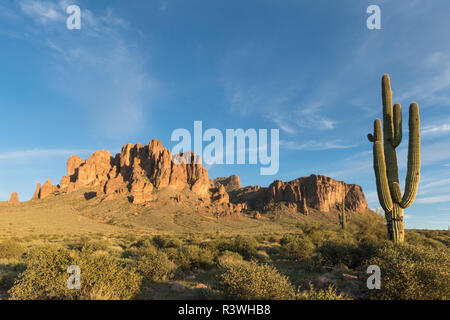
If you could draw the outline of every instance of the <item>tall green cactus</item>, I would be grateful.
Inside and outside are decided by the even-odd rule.
[[[396,243],[404,241],[404,209],[409,207],[413,203],[415,199],[420,178],[420,126],[419,109],[417,103],[413,102],[410,106],[409,113],[409,138],[408,155],[407,174],[405,182],[405,191],[402,197],[402,195],[399,183],[396,149],[400,144],[402,139],[402,121],[401,104],[392,105],[392,94],[389,75],[385,74],[382,79],[383,121],[383,131],[380,119],[376,119],[374,123],[374,134],[368,134],[369,141],[373,142],[373,151],[374,167],[378,196],[381,205],[384,210],[387,223],[387,228],[389,239]]]
[[[339,222],[341,226],[342,229],[346,229],[347,221],[346,213],[345,212],[345,197],[344,195],[342,202],[341,209],[341,213],[339,215]]]
[[[342,212],[338,213],[339,223],[340,224],[342,229],[346,229],[347,221],[347,219],[345,211],[345,201],[346,189],[344,184],[344,195],[342,199],[341,207],[341,211]]]

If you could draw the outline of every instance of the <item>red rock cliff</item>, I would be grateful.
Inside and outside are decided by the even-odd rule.
[[[303,177],[287,182],[276,180],[268,187],[267,192],[268,202],[272,202],[287,201],[285,202],[300,204],[304,201],[308,207],[324,212],[329,212],[340,208],[343,199],[345,196],[345,206],[347,210],[358,212],[366,211],[368,208],[364,193],[359,185],[351,184],[347,184],[342,181],[338,181],[328,177],[320,175],[312,175],[308,177]]]

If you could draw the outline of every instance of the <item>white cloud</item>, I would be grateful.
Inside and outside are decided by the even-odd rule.
[[[420,193],[422,194],[426,194],[432,192],[443,192],[442,188],[446,187],[450,187],[450,178],[446,178],[448,179],[433,180],[433,182],[425,183],[420,185]]]
[[[45,157],[68,156],[76,154],[85,154],[90,151],[83,149],[31,149],[29,150],[23,150],[13,151],[2,153],[0,153],[0,160],[8,160],[27,159],[40,158]]]
[[[422,135],[439,134],[444,134],[450,132],[450,124],[446,123],[444,124],[437,125],[425,126],[421,131]]]
[[[340,92],[329,82],[311,90],[308,88],[309,84],[304,75],[299,74],[289,75],[289,70],[281,70],[273,67],[270,63],[273,48],[267,47],[267,43],[263,44],[250,42],[243,45],[234,47],[222,56],[220,63],[220,82],[223,87],[232,112],[245,116],[257,114],[277,125],[284,132],[291,135],[307,129],[317,131],[335,129],[336,120],[330,119],[326,112],[329,102]]]
[[[447,90],[450,89],[450,56],[446,55],[441,52],[435,52],[428,55],[428,57],[425,61],[422,72],[422,76],[419,81],[407,84],[407,89],[400,90],[401,93],[394,99],[397,101],[422,101],[422,106],[426,106],[431,104],[435,104],[443,106],[450,106],[450,99]]]
[[[429,165],[433,164],[450,159],[450,141],[445,140],[434,143],[425,145],[421,149],[421,157],[422,165]]]
[[[151,107],[154,89],[158,87],[158,83],[147,71],[148,52],[139,45],[131,41],[128,35],[130,23],[121,17],[111,8],[107,8],[102,12],[93,12],[86,8],[82,8],[82,25],[81,30],[67,33],[64,21],[59,27],[61,20],[66,18],[65,10],[69,1],[63,0],[57,2],[28,0],[19,3],[20,8],[26,15],[34,18],[37,23],[47,24],[43,28],[28,27],[35,34],[34,38],[50,49],[52,59],[48,66],[45,78],[51,87],[55,87],[77,104],[80,111],[86,118],[85,125],[89,127],[92,134],[105,136],[114,139],[123,139],[144,127],[145,112]]]
[[[66,19],[65,10],[68,6],[64,6],[66,3],[66,1],[60,1],[57,3],[49,1],[23,0],[17,3],[19,3],[20,8],[24,13],[32,18],[36,22],[42,24],[47,24],[55,22],[61,22]]]
[[[441,195],[429,197],[421,197],[415,200],[419,204],[432,204],[441,203],[450,202],[450,195],[446,194],[447,195]]]
[[[284,141],[280,141],[280,146],[290,150],[304,150],[317,151],[335,149],[346,149],[354,147],[356,145],[346,144],[338,140],[332,141],[309,141],[301,143],[294,141]]]

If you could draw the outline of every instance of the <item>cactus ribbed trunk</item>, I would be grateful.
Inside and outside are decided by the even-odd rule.
[[[342,230],[346,228],[347,221],[345,211],[345,194],[346,196],[345,189],[345,185],[344,188],[344,195],[342,199],[341,209],[341,213],[339,217],[340,222]]]
[[[404,215],[403,210],[411,205],[415,199],[420,178],[420,126],[419,109],[417,103],[411,103],[409,113],[409,136],[408,155],[407,176],[405,182],[405,191],[403,197],[399,184],[399,180],[396,149],[400,144],[402,139],[402,121],[401,104],[392,105],[392,93],[389,75],[385,74],[382,80],[383,116],[383,126],[380,119],[376,119],[374,123],[374,133],[368,135],[369,141],[373,142],[373,148],[374,168],[376,179],[378,197],[381,205],[385,212],[388,235],[389,239],[396,243],[404,241]]]
[[[387,230],[389,239],[395,243],[404,241],[404,209],[399,206],[397,203],[393,204],[393,209],[385,214],[387,223]]]

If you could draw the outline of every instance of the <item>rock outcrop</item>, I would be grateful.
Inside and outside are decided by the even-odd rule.
[[[10,198],[8,202],[8,204],[15,205],[20,203],[19,201],[18,194],[17,192],[13,192],[10,197]]]
[[[229,195],[223,185],[219,184],[219,186],[215,192],[213,193],[212,200],[218,204],[227,203],[229,203]]]
[[[120,195],[126,195],[131,202],[140,204],[156,200],[156,190],[171,188],[177,192],[176,203],[183,205],[182,190],[189,189],[196,194],[196,199],[199,212],[209,212],[221,216],[238,216],[243,211],[253,214],[267,212],[275,205],[284,202],[290,208],[306,215],[313,209],[323,212],[331,212],[340,209],[344,198],[346,210],[356,212],[365,212],[368,208],[364,194],[360,186],[339,181],[320,175],[314,175],[303,177],[287,182],[276,180],[267,188],[256,186],[242,187],[238,175],[210,180],[207,171],[198,161],[198,156],[191,152],[176,155],[174,160],[182,158],[190,161],[173,161],[174,157],[158,140],[152,140],[148,145],[134,144],[127,144],[113,157],[107,150],[95,151],[86,161],[77,156],[71,156],[67,162],[67,175],[62,178],[58,186],[53,185],[50,178],[42,186],[38,183],[33,199],[43,199],[54,193],[67,193],[86,188],[93,188],[97,191],[89,193],[107,200],[114,200]],[[93,198],[86,196],[86,200]]]
[[[196,156],[192,153],[185,153],[180,156],[191,161],[177,164],[173,162],[170,150],[164,148],[161,142],[154,139],[148,145],[134,144],[125,144],[121,151],[113,157],[107,150],[95,151],[89,158],[84,161],[78,156],[71,156],[67,162],[67,175],[62,178],[58,187],[53,186],[50,179],[42,187],[38,186],[34,198],[43,199],[54,191],[69,193],[83,188],[94,187],[98,189],[98,194],[112,195],[108,199],[113,199],[115,194],[124,194],[130,192],[132,201],[138,203],[154,200],[153,190],[168,187],[181,190],[187,187],[201,197],[209,196],[210,181],[207,170],[196,160]]]
[[[237,175],[233,175],[229,177],[221,177],[215,178],[212,182],[212,187],[218,188],[220,185],[224,186],[227,192],[233,191],[236,190],[243,188],[242,187],[239,176]]]
[[[347,184],[342,181],[338,181],[328,177],[320,175],[310,175],[312,176],[299,178],[288,182],[284,182],[277,180],[270,185],[267,190],[267,201],[271,203],[283,201],[290,203],[298,204],[300,211],[305,211],[305,208],[313,208],[322,212],[328,212],[340,209],[343,197],[345,200],[345,205],[347,210],[355,212],[365,212],[368,208],[367,203],[361,187],[353,184]]]
[[[39,183],[38,183],[33,196],[31,200],[38,199],[39,199],[40,192],[41,188],[41,184]]]
[[[58,186],[54,186],[51,179],[48,179],[42,186],[39,191],[38,194],[39,199],[44,199],[46,198],[54,192],[58,190]]]

